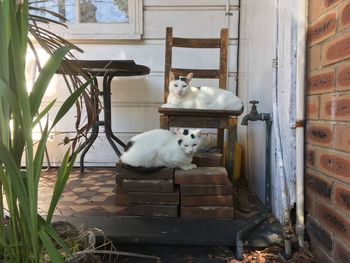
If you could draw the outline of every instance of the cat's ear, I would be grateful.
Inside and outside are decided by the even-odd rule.
[[[176,134],[180,136],[182,136],[183,132],[183,129],[181,128],[175,128]]]
[[[175,75],[171,70],[169,73],[169,81],[171,81],[175,80]]]
[[[193,77],[193,73],[189,73],[186,77],[187,82],[190,83],[191,82]]]
[[[201,137],[203,135],[200,129],[196,129],[195,128],[194,133],[196,137]]]

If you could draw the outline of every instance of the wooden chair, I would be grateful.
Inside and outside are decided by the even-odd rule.
[[[227,61],[228,39],[228,29],[225,28],[221,29],[220,38],[185,38],[173,37],[173,30],[169,26],[166,30],[165,68],[164,89],[164,104],[166,102],[169,91],[169,72],[172,71],[177,75],[185,76],[192,71],[194,78],[215,79],[219,79],[219,87],[223,89],[227,89]],[[159,108],[160,118],[160,127],[166,129],[173,127],[204,128],[218,128],[218,147],[223,153],[224,137],[224,129],[227,129],[227,149],[225,159],[226,169],[231,178],[234,165],[234,157],[237,129],[237,116],[241,114],[241,111],[215,110],[183,109],[165,108]],[[220,49],[220,58],[219,69],[194,69],[172,68],[172,47],[183,48],[213,48]]]

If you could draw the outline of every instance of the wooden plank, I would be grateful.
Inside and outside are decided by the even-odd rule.
[[[173,47],[195,48],[220,48],[221,44],[220,43],[220,39],[216,38],[184,38],[174,37],[173,40]]]
[[[179,191],[172,193],[160,193],[140,192],[130,192],[128,193],[128,197],[129,203],[146,204],[179,204]]]
[[[176,108],[160,108],[159,107],[158,112],[162,114],[175,116],[178,115],[195,117],[199,116],[212,117],[217,117],[219,118],[224,116],[228,116],[234,118],[235,116],[239,116],[242,112],[242,111],[222,110],[218,110],[200,109],[196,109]]]
[[[219,79],[219,70],[217,69],[202,69],[176,68],[171,68],[171,72],[172,70],[174,72],[176,76],[185,76],[190,73],[193,73],[193,77],[196,78],[210,79],[214,78],[215,79]]]
[[[225,168],[221,167],[199,167],[191,170],[181,170],[179,169],[175,170],[175,184],[184,184],[188,185],[191,184],[214,185],[232,185],[229,179]]]
[[[216,167],[221,166],[222,164],[222,154],[218,153],[195,153],[193,157],[193,161],[191,161],[197,165],[197,166]]]
[[[180,189],[181,196],[196,196],[205,195],[209,196],[218,195],[232,195],[233,192],[232,185],[182,185],[181,184]]]
[[[232,206],[233,204],[233,196],[231,195],[227,195],[225,196],[182,196],[181,199],[181,206],[193,206],[191,207],[200,206]]]
[[[235,119],[231,118],[229,120],[228,136],[227,140],[226,155],[226,159],[225,163],[228,174],[230,178],[233,178],[233,170],[235,158],[235,152],[237,133],[237,122]]]
[[[127,209],[129,215],[146,216],[168,217],[178,217],[178,206],[176,205],[148,205],[134,204],[130,204]]]
[[[166,30],[166,34],[165,53],[165,60],[164,79],[164,103],[165,101],[166,103],[169,92],[169,74],[172,63],[172,48],[173,42],[172,44],[173,38],[173,31],[172,27],[167,27]]]
[[[194,116],[169,116],[169,120],[168,122],[170,127],[183,127],[204,128],[215,128],[219,127],[222,128],[226,128],[228,123],[228,119],[223,117],[223,118],[208,117]]]
[[[181,207],[180,214],[181,217],[186,218],[215,218],[220,219],[233,219],[234,210],[232,206],[202,206],[198,207]]]
[[[220,42],[220,66],[219,70],[220,74],[219,81],[219,87],[223,89],[227,89],[227,65],[228,45],[228,30],[227,28],[223,28],[222,30],[221,28],[220,37],[221,41]]]
[[[144,174],[137,173],[129,170],[125,169],[122,168],[123,174],[123,178],[126,179],[137,179],[141,180],[160,179],[174,179],[174,169],[172,168],[163,168],[156,172]]]
[[[123,182],[123,186],[126,192],[174,192],[174,180],[142,180],[128,179],[124,179]]]

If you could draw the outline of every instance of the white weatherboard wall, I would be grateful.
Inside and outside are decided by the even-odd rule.
[[[239,64],[239,94],[246,102],[250,100],[259,100],[258,112],[272,113],[273,126],[272,131],[271,163],[272,185],[272,208],[279,221],[283,223],[288,219],[288,212],[295,201],[295,131],[293,127],[295,120],[295,89],[296,25],[296,0],[287,1],[273,0],[242,0],[241,5],[241,26]],[[250,122],[247,128],[239,130],[239,140],[245,147],[246,173],[250,183],[256,191],[259,197],[263,200],[265,195],[264,177],[265,173],[265,137],[266,131],[264,122]],[[246,106],[244,114],[250,112],[250,106]]]
[[[231,14],[227,17],[225,11],[227,1],[223,0],[143,0],[143,37],[141,41],[117,41],[104,43],[100,40],[95,43],[77,43],[85,52],[76,56],[81,59],[133,59],[136,63],[148,66],[152,70],[149,76],[126,78],[115,78],[112,83],[112,126],[114,134],[126,142],[136,134],[159,127],[159,119],[158,108],[163,102],[164,56],[165,32],[166,26],[173,26],[175,35],[185,37],[202,37],[207,38],[219,36],[221,27],[229,27],[229,89],[233,91],[236,87],[238,31],[238,19],[239,15],[238,0],[228,0]],[[67,147],[61,145],[65,136],[73,137],[74,133],[75,112],[73,109],[57,126],[48,144],[49,155],[52,165],[58,165]],[[191,52],[187,49],[179,49],[174,52],[174,66],[185,65],[196,68],[211,68],[218,64],[219,54],[209,50]],[[85,165],[90,166],[114,166],[117,160],[116,155],[107,141],[102,131],[85,158]],[[69,94],[61,77],[57,75],[50,85],[50,91],[45,95],[43,106],[47,105],[51,100],[57,97],[57,101],[49,119],[52,119],[60,106]],[[209,85],[217,85],[217,83],[200,80],[193,84],[205,83]],[[100,131],[104,129],[100,126]]]

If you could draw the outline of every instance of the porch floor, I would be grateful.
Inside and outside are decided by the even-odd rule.
[[[249,196],[251,200],[252,213],[243,213],[235,209],[235,220],[202,219],[164,218],[155,217],[127,216],[126,206],[115,206],[115,168],[86,168],[85,173],[81,175],[78,168],[74,169],[69,178],[56,210],[54,220],[61,220],[68,221],[77,226],[84,224],[91,228],[99,228],[110,238],[121,244],[148,244],[181,245],[230,246],[234,246],[237,232],[255,219],[261,211],[261,205],[253,194]],[[247,238],[250,247],[266,247],[272,244],[283,244],[280,226],[272,220],[265,220],[265,222],[253,230]],[[58,169],[51,169],[44,172],[40,181],[39,194],[39,210],[41,214],[45,215],[48,209]]]

